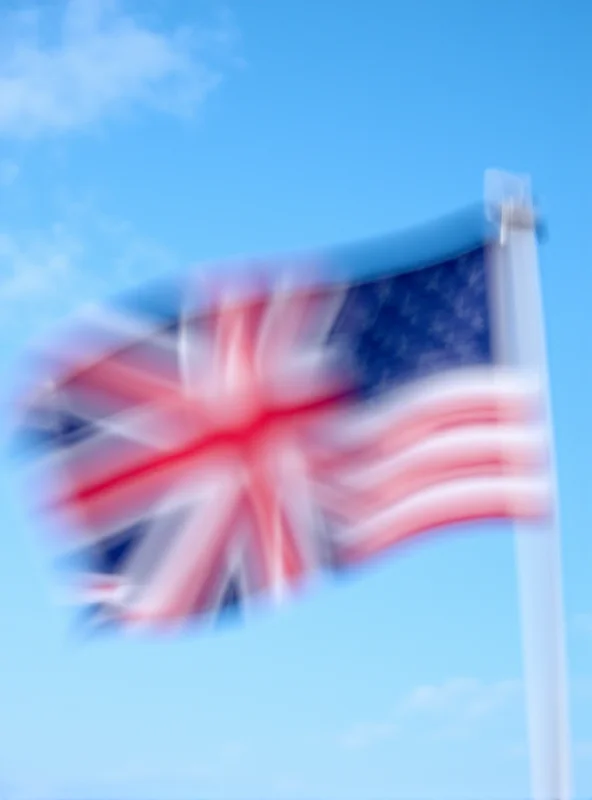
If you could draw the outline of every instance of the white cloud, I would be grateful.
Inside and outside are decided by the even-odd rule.
[[[42,229],[0,229],[0,321],[5,324],[17,321],[29,325],[32,313],[45,324],[86,304],[144,281],[174,271],[180,266],[175,257],[168,249],[147,237],[139,235],[132,226],[124,222],[118,222],[89,208],[80,208],[74,213],[64,213],[60,220]]]
[[[0,300],[3,306],[17,302],[23,298],[58,295],[66,289],[74,273],[74,265],[81,252],[81,243],[58,223],[43,232],[24,231],[19,234],[0,232]]]
[[[5,159],[0,161],[0,186],[9,186],[14,183],[18,176],[20,171],[18,164],[16,162]]]
[[[486,717],[504,707],[511,701],[517,698],[520,692],[520,682],[513,680],[506,680],[494,682],[484,682],[474,678],[458,678],[438,684],[428,684],[419,686],[412,690],[404,700],[403,709],[406,713],[425,713],[443,715],[453,715],[459,719],[469,720]]]
[[[161,31],[126,12],[117,0],[66,0],[62,15],[57,17],[54,4],[40,4],[29,11],[0,15],[0,134],[16,137],[28,137],[86,127],[105,117],[116,115],[135,107],[146,107],[174,114],[191,115],[222,79],[234,49],[236,33],[227,14],[214,28],[201,30],[185,26],[171,31]]]
[[[393,737],[397,730],[397,726],[393,722],[387,721],[382,722],[364,723],[354,726],[342,734],[339,738],[339,743],[342,748],[349,750],[359,750],[366,749]]]
[[[521,683],[514,680],[486,682],[473,678],[456,678],[436,684],[418,685],[401,698],[390,715],[381,720],[352,726],[338,737],[338,746],[350,750],[366,749],[394,736],[400,731],[408,731],[413,722],[428,723],[431,734],[440,737],[468,733],[478,724],[490,719],[496,714],[507,709],[509,705],[520,697]]]

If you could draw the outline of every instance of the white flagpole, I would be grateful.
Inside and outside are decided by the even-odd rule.
[[[499,343],[507,361],[537,375],[543,389],[547,429],[550,442],[551,481],[554,493],[553,516],[543,530],[540,526],[517,525],[515,538],[521,619],[532,800],[568,800],[571,792],[571,767],[563,603],[560,531],[559,526],[544,327],[537,258],[536,221],[527,178],[492,171],[486,174],[486,204],[501,222],[499,243],[494,261],[495,276],[503,317],[500,327],[505,330]]]

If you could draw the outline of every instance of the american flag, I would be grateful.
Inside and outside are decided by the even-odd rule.
[[[167,292],[137,297],[134,306],[116,305],[88,321],[52,354],[50,377],[31,397],[25,412],[27,434],[43,445],[40,464],[51,479],[48,506],[63,519],[65,559],[75,569],[77,597],[97,621],[126,625],[173,624],[195,616],[215,617],[256,597],[281,598],[315,573],[347,569],[418,535],[463,522],[502,518],[535,520],[546,514],[549,506],[545,430],[540,418],[537,382],[499,362],[494,347],[497,319],[485,246],[458,257],[371,279],[343,281],[284,280],[299,269],[269,271],[267,280],[259,283],[222,278],[205,286],[193,274]]]

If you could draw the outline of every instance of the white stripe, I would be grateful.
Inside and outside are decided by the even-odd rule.
[[[373,435],[379,435],[382,430],[393,427],[400,421],[405,421],[410,414],[436,413],[448,403],[463,401],[476,403],[497,400],[501,402],[535,402],[540,395],[540,386],[538,381],[522,370],[494,367],[478,367],[452,371],[440,376],[413,381],[411,386],[399,387],[382,395],[373,405],[356,406],[344,411],[335,425],[335,432],[341,437],[345,434],[353,443]]]
[[[87,573],[82,573],[78,582],[72,584],[56,593],[56,599],[63,605],[75,606],[97,604],[119,605],[123,602],[129,587],[121,576],[109,574],[104,575]],[[99,588],[96,583],[112,584],[111,586]]]
[[[286,523],[299,555],[303,560],[307,571],[313,570],[319,564],[319,554],[315,535],[319,528],[319,510],[315,504],[308,473],[306,459],[293,440],[279,438],[271,442],[269,451],[260,455],[266,461],[264,466],[266,478],[286,516]]]
[[[104,525],[94,524],[90,530],[86,528],[85,533],[64,542],[61,551],[64,555],[82,550],[112,536],[116,536],[122,531],[138,523],[154,517],[167,516],[193,504],[201,499],[202,485],[207,486],[207,482],[212,473],[219,469],[224,469],[225,459],[222,457],[206,466],[197,466],[188,473],[185,479],[171,487],[158,503],[153,502],[148,505],[139,505],[111,515]],[[69,527],[73,530],[80,530],[81,524],[75,513],[66,508],[60,512],[70,522]]]
[[[71,319],[64,330],[58,333],[48,342],[44,342],[41,348],[43,354],[51,360],[56,359],[58,363],[64,365],[71,361],[85,364],[106,359],[130,345],[148,340],[150,345],[173,353],[177,347],[175,337],[164,335],[159,331],[160,326],[156,321],[145,323],[135,316],[118,312],[112,308],[93,306],[82,315]]]
[[[297,446],[293,445],[288,447],[281,455],[282,460],[281,473],[278,477],[280,484],[280,498],[284,508],[300,554],[306,564],[307,570],[312,570],[319,565],[321,554],[319,548],[318,533],[323,524],[320,511],[315,502],[310,475],[307,466],[306,459]]]
[[[207,498],[194,509],[174,542],[166,550],[162,561],[156,573],[142,589],[140,596],[132,603],[130,610],[143,616],[159,615],[163,611],[176,603],[178,592],[201,559],[211,542],[216,539],[223,524],[233,510],[242,488],[242,482],[237,470],[229,469],[223,473],[211,476],[209,481],[202,481],[203,497],[207,494]]]
[[[184,317],[181,322],[178,340],[178,352],[179,370],[181,377],[182,387],[178,387],[179,393],[183,392],[186,396],[205,395],[209,394],[204,390],[206,382],[211,382],[213,353],[211,343],[211,337],[198,329],[196,321],[190,317]]]
[[[75,416],[91,424],[98,431],[78,442],[67,446],[41,452],[34,464],[32,474],[38,474],[41,479],[50,471],[57,475],[60,470],[77,475],[77,483],[80,483],[81,474],[86,474],[86,481],[94,481],[103,479],[107,468],[107,477],[113,473],[111,456],[106,463],[101,457],[111,446],[117,453],[117,448],[123,448],[130,457],[132,465],[145,458],[141,448],[153,448],[155,455],[169,451],[176,445],[181,446],[187,441],[187,432],[183,418],[176,413],[174,408],[167,409],[157,405],[131,411],[114,414],[104,418],[93,417],[89,410],[82,407],[76,408]],[[135,447],[138,448],[135,458],[131,455]]]
[[[506,455],[510,458],[526,457],[530,460],[542,459],[546,452],[546,443],[545,428],[541,425],[532,426],[508,425],[472,425],[431,435],[417,444],[392,452],[381,452],[383,458],[373,459],[371,464],[356,463],[338,471],[338,480],[364,488],[391,475],[399,474],[423,464],[429,467],[430,460],[441,460],[443,456],[449,456],[453,462],[457,454],[472,456],[497,452]]]
[[[500,498],[507,503],[508,513],[519,512],[524,501],[544,504],[551,496],[551,484],[549,479],[544,477],[505,477],[497,477],[462,479],[423,490],[355,525],[344,527],[336,537],[344,542],[358,542],[377,535],[380,531],[403,527],[426,514],[430,515],[432,509],[441,510],[444,514],[447,508],[470,508],[483,500]]]

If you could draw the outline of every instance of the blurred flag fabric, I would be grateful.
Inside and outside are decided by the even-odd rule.
[[[159,287],[144,287],[74,326],[69,336],[42,353],[37,382],[23,409],[23,432],[35,448],[42,477],[34,486],[61,533],[59,545],[72,572],[75,597],[98,624],[161,625],[216,615],[256,598],[280,599],[320,572],[340,572],[390,550],[405,540],[461,523],[500,518],[535,520],[548,514],[550,503],[546,433],[539,411],[541,389],[529,374],[504,364],[497,347],[501,321],[490,233],[460,224],[456,243],[441,236],[428,253],[423,232],[295,259],[244,262],[235,269],[198,268]]]

